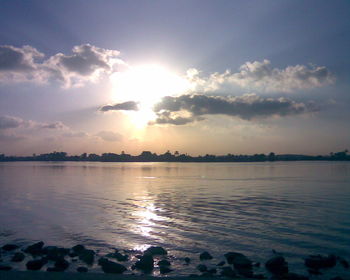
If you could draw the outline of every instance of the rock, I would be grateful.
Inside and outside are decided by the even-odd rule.
[[[346,269],[350,268],[349,267],[349,265],[348,261],[343,258],[339,258],[339,263]]]
[[[27,269],[30,270],[39,270],[47,263],[47,259],[45,258],[40,258],[42,259],[28,261],[26,264]]]
[[[322,275],[322,274],[318,269],[314,269],[310,268],[308,270],[309,274],[314,275]]]
[[[285,280],[309,280],[309,278],[303,275],[301,275],[294,273],[287,273],[285,274],[284,274],[282,279]]]
[[[167,266],[160,266],[159,269],[161,274],[166,274],[171,272],[174,271]]]
[[[11,266],[1,265],[0,266],[0,271],[8,271],[12,269],[12,267]]]
[[[236,278],[236,276],[237,276],[235,272],[231,267],[227,266],[223,267],[222,268],[222,269],[220,273],[221,276],[223,276],[231,278]]]
[[[157,263],[159,267],[160,266],[169,266],[172,264],[167,260],[162,260]]]
[[[305,266],[316,269],[326,268],[330,268],[335,266],[336,264],[336,256],[334,255],[323,256],[319,255],[311,255],[305,259]]]
[[[260,262],[258,262],[252,265],[255,267],[260,267],[261,263],[260,265]]]
[[[55,261],[59,260],[63,258],[69,253],[69,249],[56,247],[57,246],[47,246],[42,249],[43,254],[45,254],[49,260]]]
[[[211,274],[216,274],[217,273],[217,269],[216,268],[212,268],[206,271]]]
[[[54,265],[54,266],[57,270],[58,271],[62,271],[66,270],[69,266],[69,262],[67,261],[63,258],[61,259],[56,261]]]
[[[7,251],[12,251],[18,248],[19,248],[19,246],[14,244],[7,244],[3,246],[2,245],[2,250]]]
[[[229,252],[224,255],[226,257],[227,261],[229,264],[233,264],[236,269],[252,269],[252,261],[247,258],[247,257],[240,253],[233,252]]]
[[[94,261],[94,257],[95,253],[93,250],[84,249],[86,250],[81,251],[79,254],[79,259],[89,265],[92,265]]]
[[[153,270],[154,266],[154,260],[152,256],[153,255],[148,254],[144,254],[146,255],[142,256],[140,260],[135,263],[135,268],[139,269],[145,272],[149,272]]]
[[[149,247],[144,253],[144,255],[147,254],[154,256],[155,255],[167,255],[167,251],[162,247],[156,246],[151,246],[153,247]]]
[[[120,253],[116,251],[115,253],[112,253],[105,255],[110,258],[114,258],[121,262],[123,261],[127,261],[129,257],[128,255],[123,255]]]
[[[266,269],[272,273],[272,274],[276,274],[278,275],[288,273],[288,264],[282,256],[275,256],[268,260],[265,264]]]
[[[343,277],[337,276],[330,279],[331,280],[346,280],[342,278]]]
[[[203,264],[199,264],[198,266],[197,264],[197,268],[196,266],[197,270],[199,270],[200,272],[204,272],[207,271],[207,266]]]
[[[80,244],[77,245],[76,244],[73,248],[72,246],[72,251],[78,255],[83,251],[86,250],[84,246]]]
[[[210,255],[210,253],[206,251],[204,252],[202,252],[199,257],[201,261],[202,260],[209,260],[214,258]]]
[[[251,278],[256,279],[266,279],[267,277],[265,275],[261,274],[254,274],[254,276],[253,274]]]
[[[80,267],[77,268],[77,272],[84,273],[88,272],[88,268],[80,266]]]
[[[25,256],[23,253],[19,252],[18,252],[16,253],[15,253],[11,260],[13,262],[20,262],[24,260]]]
[[[44,243],[45,242],[42,241],[38,242],[27,247],[27,248],[23,251],[32,255],[40,255],[44,252],[42,252],[43,245],[44,247]]]
[[[102,270],[106,273],[120,274],[127,270],[126,267],[118,263],[110,261],[109,260],[105,258],[101,258],[99,261],[99,263],[101,266]]]
[[[53,267],[49,267],[45,270],[48,272],[62,272],[63,270],[58,269],[60,268]]]
[[[186,264],[189,264],[191,261],[192,260],[188,257],[185,257],[184,260]]]
[[[215,266],[221,266],[225,265],[225,261],[222,261],[220,262]]]

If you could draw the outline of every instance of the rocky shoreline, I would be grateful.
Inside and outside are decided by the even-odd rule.
[[[16,264],[25,265],[24,270],[32,271],[63,272],[74,266],[76,274],[85,274],[91,271],[91,268],[95,268],[92,272],[96,272],[96,267],[99,272],[103,272],[107,274],[126,274],[147,276],[156,271],[162,276],[174,275],[176,271],[172,266],[172,262],[175,258],[169,256],[167,250],[162,247],[154,246],[150,247],[144,251],[126,250],[120,250],[116,249],[112,252],[102,255],[80,244],[76,245],[71,248],[66,248],[54,246],[45,246],[44,242],[41,241],[25,247],[14,244],[6,244],[0,247],[0,271],[9,271],[17,270]],[[273,256],[264,263],[254,262],[242,253],[234,252],[228,252],[223,255],[224,259],[214,265],[208,265],[207,261],[212,260],[213,256],[209,252],[205,251],[198,255],[199,264],[194,264],[194,268],[197,272],[187,276],[192,278],[199,277],[209,278],[216,277],[223,277],[235,279],[265,279],[288,280],[303,280],[317,278],[325,272],[335,267],[339,267],[344,271],[349,271],[349,264],[347,260],[341,257],[334,255],[310,255],[304,259],[304,264],[307,271],[307,275],[302,275],[291,272],[288,266],[288,263],[283,255],[273,251]],[[176,260],[181,261],[184,266],[191,266],[194,262],[188,257]],[[341,275],[337,275],[338,271],[330,280],[349,280]]]

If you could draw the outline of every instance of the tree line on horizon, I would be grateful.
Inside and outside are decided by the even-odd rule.
[[[170,151],[158,155],[149,151],[144,151],[139,155],[133,156],[122,151],[121,154],[111,153],[104,153],[100,155],[96,154],[90,154],[84,153],[80,155],[69,155],[65,152],[55,152],[29,156],[7,156],[4,154],[0,154],[0,161],[89,161],[112,162],[254,162],[277,161],[300,161],[320,160],[343,161],[350,161],[350,155],[348,155],[348,149],[340,152],[332,153],[328,155],[321,155],[313,156],[307,155],[285,154],[277,155],[272,152],[268,154],[240,155],[229,154],[225,155],[213,155],[207,154],[203,156],[191,156],[187,154],[181,154],[177,151],[172,154]]]

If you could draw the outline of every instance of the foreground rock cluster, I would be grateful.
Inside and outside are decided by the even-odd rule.
[[[65,248],[54,246],[45,246],[44,242],[40,241],[25,248],[21,248],[15,244],[7,244],[2,246],[0,252],[0,270],[11,270],[13,267],[7,264],[3,264],[2,256],[10,257],[10,262],[15,263],[20,263],[25,262],[26,269],[34,271],[43,270],[50,272],[62,272],[68,269],[72,263],[76,263],[79,261],[82,265],[76,266],[76,271],[80,273],[87,273],[89,269],[95,265],[99,266],[104,273],[121,274],[127,271],[138,271],[146,274],[158,269],[160,274],[164,275],[173,271],[172,267],[171,258],[168,258],[168,253],[163,247],[150,247],[146,250],[131,257],[128,253],[136,253],[132,251],[125,250],[121,252],[117,249],[112,253],[100,256],[93,250],[87,248],[83,245],[79,244],[71,248]],[[321,275],[325,269],[330,269],[337,265],[341,266],[345,269],[349,269],[349,262],[343,258],[333,255],[324,256],[320,255],[312,255],[305,258],[304,263],[308,271],[308,275],[300,275],[289,271],[288,263],[282,255],[274,252],[274,256],[262,264],[253,261],[243,254],[236,252],[229,252],[223,255],[225,260],[221,261],[215,265],[209,265],[205,262],[214,258],[209,252],[205,251],[198,255],[199,264],[195,267],[199,274],[191,274],[190,277],[203,276],[211,277],[218,276],[230,278],[268,279],[269,278],[279,280],[305,280],[316,275]],[[182,259],[184,265],[190,265],[193,260],[187,257]],[[260,270],[263,266],[265,269],[266,273],[256,273],[255,270]],[[329,280],[345,280],[343,278],[336,276]],[[128,267],[126,263],[132,261],[132,265]]]

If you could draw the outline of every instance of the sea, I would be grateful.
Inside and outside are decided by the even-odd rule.
[[[96,252],[100,256],[117,249],[130,255],[130,259],[126,264],[129,269],[139,253],[151,246],[161,246],[166,249],[174,271],[168,274],[181,276],[197,273],[196,266],[200,263],[199,254],[207,250],[214,258],[205,262],[210,268],[225,259],[224,254],[228,252],[242,253],[261,266],[256,268],[257,272],[266,273],[264,266],[265,261],[276,254],[283,254],[292,272],[308,275],[303,262],[306,256],[313,254],[334,254],[350,261],[350,162],[295,161],[290,162],[236,163],[151,163],[53,162],[0,162],[0,245],[12,242],[23,247],[41,240],[47,245],[70,247],[80,243]],[[341,275],[350,279],[349,271],[339,265],[334,269],[325,271],[314,279],[329,279],[330,275]],[[189,266],[184,263],[184,257],[192,258]],[[24,263],[16,266],[16,270],[25,270]],[[94,265],[89,270],[101,272],[98,266]],[[160,272],[155,269],[153,275],[158,276]],[[3,263],[10,261],[3,255]],[[139,273],[130,269],[130,273]]]

